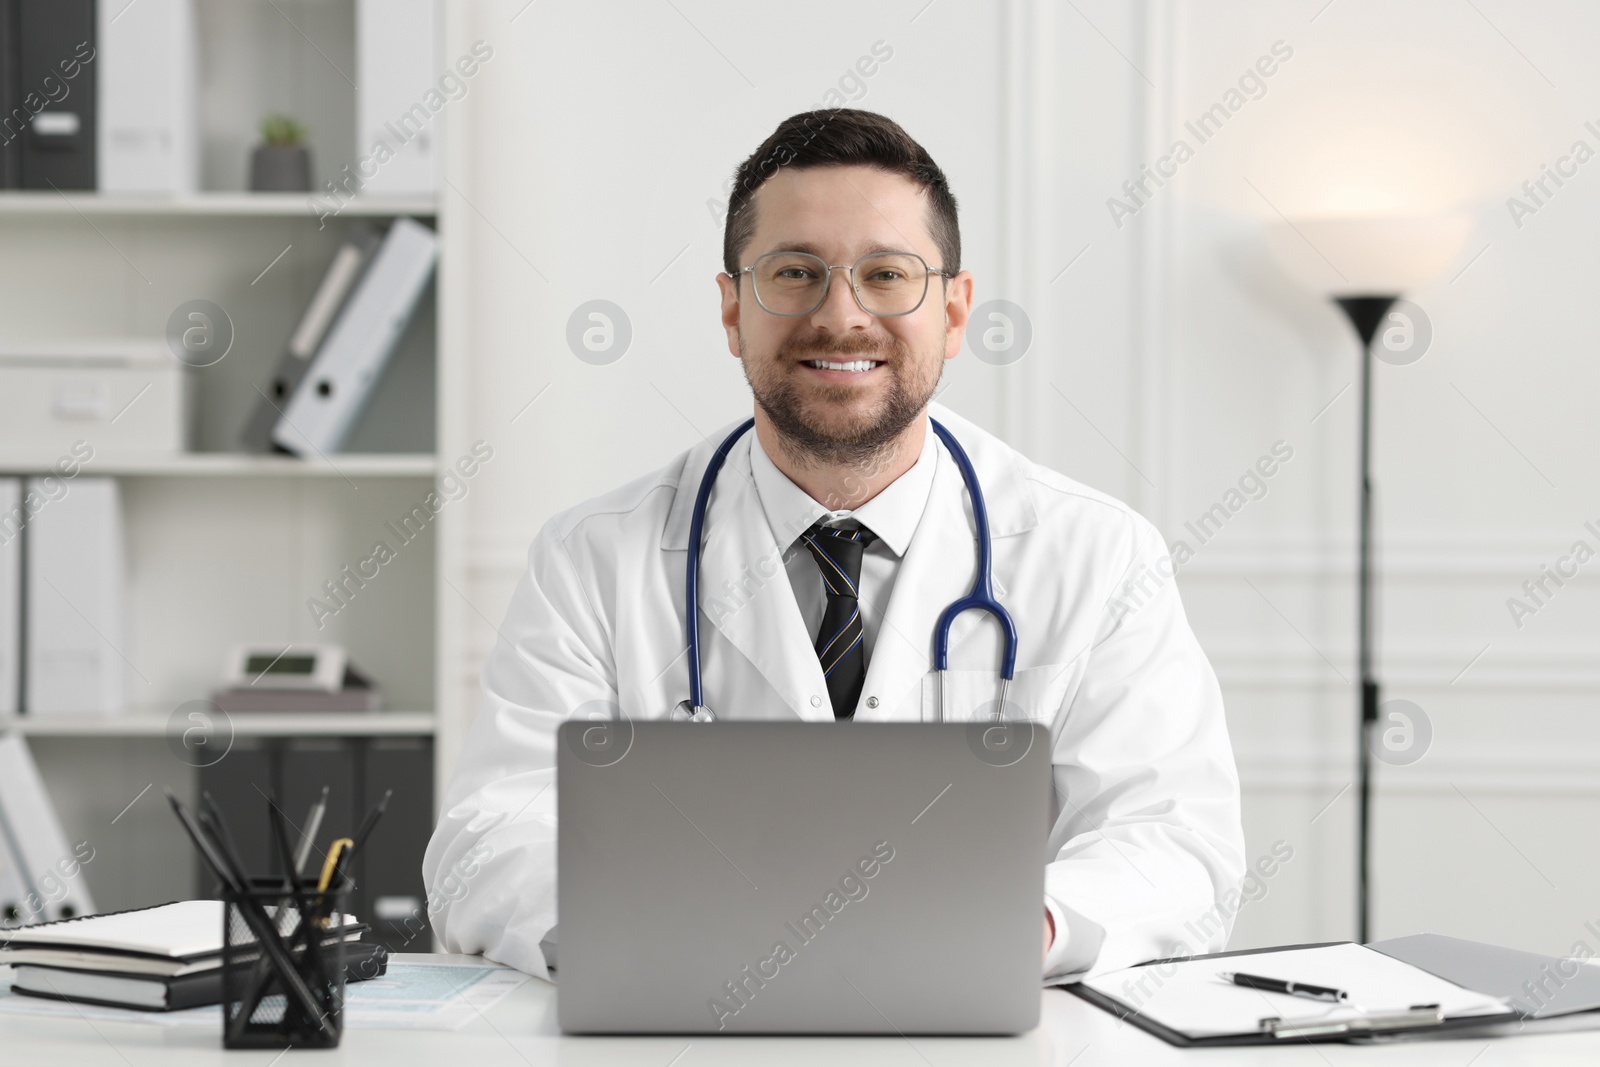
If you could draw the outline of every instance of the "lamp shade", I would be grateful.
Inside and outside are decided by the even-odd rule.
[[[1269,223],[1268,245],[1276,261],[1290,277],[1311,292],[1333,296],[1390,294],[1397,295],[1433,280],[1447,268],[1464,246],[1472,227],[1472,219],[1463,213],[1420,216],[1338,215],[1310,216]]]

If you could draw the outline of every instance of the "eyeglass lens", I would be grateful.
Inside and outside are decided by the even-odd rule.
[[[814,255],[794,252],[778,252],[765,254],[757,260],[751,274],[757,297],[763,307],[774,314],[797,316],[814,312],[823,302],[830,273],[824,260]],[[908,253],[882,253],[865,257],[854,265],[853,276],[857,297],[862,307],[871,314],[885,316],[906,315],[919,307],[926,293],[930,271],[920,256]]]

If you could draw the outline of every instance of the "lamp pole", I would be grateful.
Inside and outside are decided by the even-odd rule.
[[[1372,341],[1392,305],[1399,298],[1395,295],[1366,295],[1335,298],[1362,342],[1360,422],[1360,483],[1358,533],[1358,668],[1360,679],[1360,698],[1357,764],[1358,804],[1358,889],[1357,910],[1358,944],[1370,941],[1370,893],[1369,882],[1371,806],[1371,734],[1378,720],[1379,688],[1373,664],[1373,619],[1371,437]]]

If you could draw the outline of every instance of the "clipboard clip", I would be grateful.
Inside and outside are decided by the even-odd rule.
[[[1285,1020],[1278,1016],[1264,1017],[1259,1020],[1260,1031],[1281,1039],[1369,1033],[1440,1025],[1445,1019],[1439,1004],[1419,1004],[1402,1011],[1365,1013],[1336,1019]]]

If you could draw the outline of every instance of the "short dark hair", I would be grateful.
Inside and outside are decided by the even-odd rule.
[[[866,165],[907,177],[927,191],[929,199],[929,230],[943,262],[935,265],[952,274],[960,270],[960,241],[957,204],[944,174],[924,148],[893,120],[870,111],[840,108],[805,112],[786,119],[736,171],[725,224],[724,269],[737,278],[740,256],[752,239],[756,226],[753,195],[781,167],[800,169],[822,166]]]

